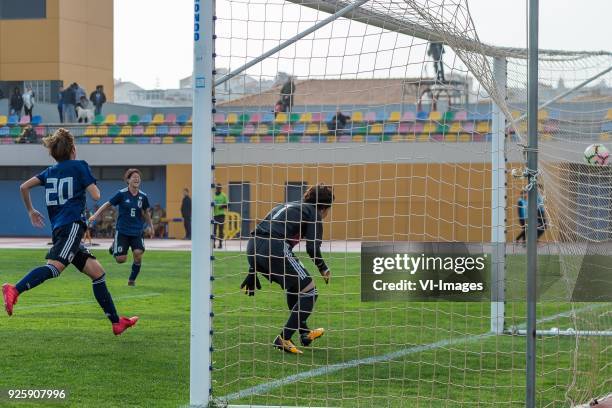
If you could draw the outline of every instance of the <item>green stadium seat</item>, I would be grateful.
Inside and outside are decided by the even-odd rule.
[[[132,126],[138,125],[140,121],[140,119],[139,115],[135,114],[131,114],[133,115],[130,115],[128,120],[128,124]]]
[[[99,114],[98,116],[97,114],[92,122],[93,125],[101,125],[104,121],[105,118],[104,115]]]
[[[242,113],[238,118],[238,123],[243,124],[248,123],[250,120],[250,115],[246,113]]]
[[[444,123],[448,123],[453,121],[454,120],[455,112],[451,111],[448,111],[443,114],[442,122],[443,121]]]
[[[121,127],[117,125],[112,125],[109,127],[108,134],[111,137],[117,137],[120,135],[121,131]]]
[[[19,126],[15,126],[11,128],[10,127],[10,131],[9,136],[14,137],[19,137],[21,134],[21,127]]]
[[[291,123],[296,123],[300,121],[300,114],[298,113],[291,113],[289,118]]]

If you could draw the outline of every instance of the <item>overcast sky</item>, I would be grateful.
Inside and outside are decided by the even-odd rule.
[[[192,68],[193,0],[115,0],[114,50],[114,76],[125,81],[131,81],[145,88],[176,88],[180,79],[190,75]],[[576,50],[612,50],[611,0],[540,0],[540,48]],[[468,5],[481,41],[496,45],[524,47],[526,43],[526,0],[469,0]],[[283,23],[282,34],[307,27],[317,18],[317,13],[310,10],[295,13],[295,5],[279,8],[287,20],[300,20],[302,25]],[[257,54],[258,47],[265,49],[270,45],[264,41],[239,44],[237,40],[231,43],[233,56],[242,54],[243,58],[233,59],[231,63],[233,69],[243,61]],[[227,7],[227,0],[217,0],[218,16],[228,18],[231,13],[234,18],[240,18],[240,11],[244,8],[243,4],[232,2],[233,7]],[[279,69],[288,70],[303,68],[296,65],[294,55],[301,55],[295,50],[285,55],[293,65],[289,66],[278,63],[259,68],[268,74]],[[245,25],[241,22],[232,27],[224,25],[225,35],[246,36]],[[224,42],[218,52],[223,55],[228,55],[229,42]],[[308,75],[316,75],[316,64],[309,64]],[[250,29],[248,37],[258,37],[255,25]],[[320,37],[329,37],[332,31],[321,32]],[[276,39],[273,33],[267,33],[265,38]],[[339,24],[331,37],[338,37]],[[350,33],[359,32],[353,23]],[[249,14],[249,20],[256,20],[256,14]],[[340,51],[351,48],[344,44]],[[325,14],[320,13],[318,19],[325,18]],[[326,64],[325,73],[331,75]],[[280,0],[270,0],[281,5]],[[405,39],[403,44],[411,44]],[[311,56],[315,51],[309,50]]]

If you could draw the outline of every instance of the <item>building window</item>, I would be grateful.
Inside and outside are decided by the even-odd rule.
[[[46,0],[0,0],[0,20],[5,19],[42,19],[46,18]]]

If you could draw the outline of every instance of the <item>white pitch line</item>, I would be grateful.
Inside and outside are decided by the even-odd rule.
[[[60,307],[70,305],[97,304],[96,300],[89,300],[87,301],[80,301],[64,302],[48,304],[39,304],[30,306],[20,307],[16,307],[14,311],[18,312],[22,310],[29,310],[41,308]],[[161,295],[161,293],[151,292],[142,294],[134,295],[118,296],[113,298],[114,301],[119,300],[131,299],[140,298],[152,297]]]
[[[495,336],[495,333],[490,332],[481,334],[463,337],[455,339],[442,340],[437,342],[420,345],[402,349],[391,353],[360,359],[351,360],[347,362],[338,363],[321,367],[255,386],[233,393],[220,397],[219,399],[226,402],[242,398],[265,393],[273,389],[292,383],[306,379],[332,373],[349,368],[353,368],[359,366],[389,361],[408,355],[436,349],[447,346],[476,341]],[[540,319],[537,323],[553,320],[557,318],[566,317],[572,314],[604,306],[602,303],[601,305],[589,306],[571,311],[560,313]]]

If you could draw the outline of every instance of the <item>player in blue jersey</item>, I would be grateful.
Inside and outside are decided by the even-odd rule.
[[[58,129],[55,133],[43,139],[43,143],[57,163],[23,183],[20,187],[21,195],[33,226],[41,228],[46,224],[43,215],[33,208],[29,190],[37,186],[44,186],[48,214],[52,229],[52,247],[46,256],[47,264],[34,269],[15,285],[7,284],[2,285],[3,298],[7,314],[11,316],[19,296],[26,291],[32,289],[49,279],[59,277],[60,273],[70,264],[92,279],[94,296],[97,301],[111,322],[114,334],[119,335],[138,321],[138,316],[130,318],[118,316],[114,303],[105,283],[105,271],[99,262],[81,243],[86,227],[84,213],[86,201],[86,191],[95,200],[99,200],[100,192],[88,164],[84,161],[76,160],[76,148],[73,137],[66,129]]]
[[[147,195],[140,190],[141,174],[138,169],[128,169],[125,174],[124,179],[129,186],[120,190],[107,202],[103,204],[88,221],[93,222],[110,206],[116,206],[118,210],[115,238],[112,246],[109,250],[119,264],[126,262],[129,249],[132,248],[133,262],[131,272],[128,282],[128,286],[135,286],[135,281],[140,271],[143,254],[145,250],[143,235],[143,226],[145,222],[150,236],[153,231],[152,221],[149,211],[150,205]]]

